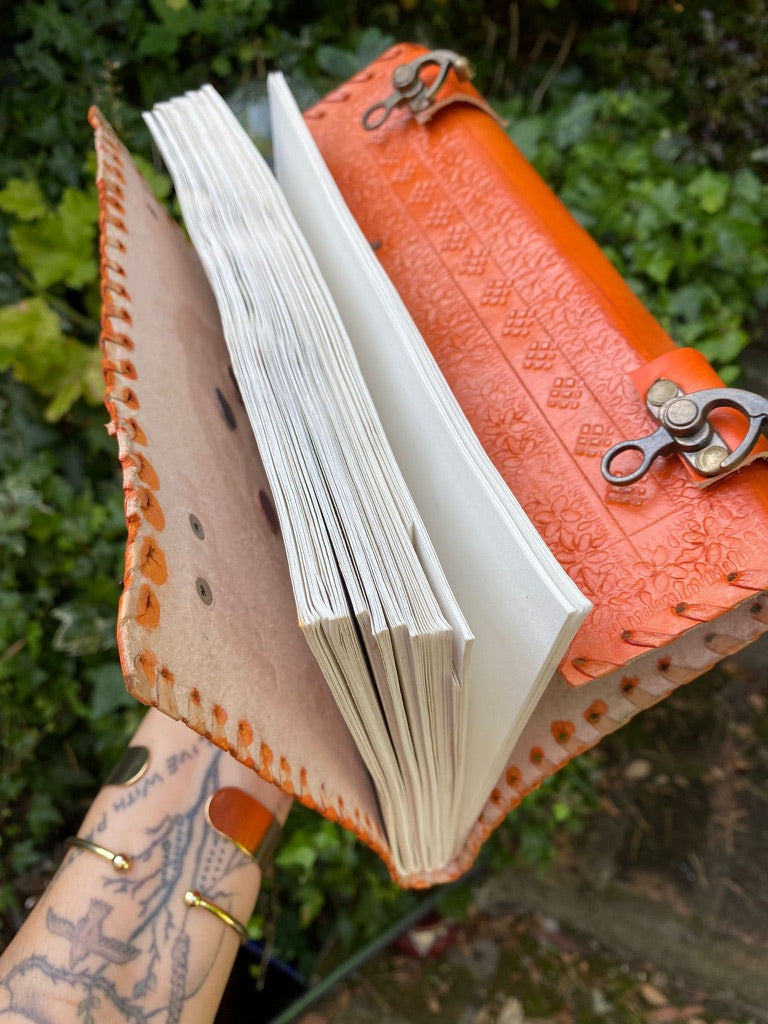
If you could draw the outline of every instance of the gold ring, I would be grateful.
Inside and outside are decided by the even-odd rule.
[[[69,848],[74,847],[91,852],[104,859],[110,862],[116,872],[121,873],[129,871],[132,866],[132,858],[128,855],[123,853],[111,851],[88,840],[77,836],[70,836],[65,841],[65,846]]]
[[[198,890],[186,890],[184,897],[184,902],[190,908],[199,907],[207,911],[234,930],[239,936],[241,943],[247,942],[249,937],[246,927],[239,921],[218,905],[208,900]]]

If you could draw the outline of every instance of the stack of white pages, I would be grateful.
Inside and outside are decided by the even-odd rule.
[[[209,87],[155,107],[146,120],[174,181],[186,227],[214,290],[232,363],[270,484],[286,549],[299,623],[372,778],[396,869],[403,876],[448,864],[473,825],[527,720],[590,606],[546,547],[481,447],[397,294],[342,201],[281,76],[269,80],[277,180],[219,96]]]

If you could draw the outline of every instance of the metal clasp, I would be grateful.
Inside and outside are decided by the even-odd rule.
[[[367,130],[372,130],[384,123],[394,108],[407,103],[413,113],[418,113],[428,108],[432,103],[436,94],[444,83],[450,70],[454,71],[459,81],[468,81],[473,75],[472,67],[466,58],[452,51],[439,49],[431,51],[395,68],[392,75],[393,92],[390,96],[367,109],[362,117],[362,125]],[[439,68],[438,74],[428,86],[421,78],[421,74],[424,69],[433,65]]]
[[[743,390],[727,388],[714,388],[686,394],[674,381],[659,379],[651,386],[646,397],[646,407],[660,425],[658,430],[647,437],[619,442],[606,452],[601,463],[602,474],[609,483],[620,486],[632,484],[644,476],[656,458],[673,454],[682,455],[699,475],[709,477],[724,475],[733,470],[751,453],[768,426],[768,401],[761,396]],[[747,431],[739,444],[732,451],[709,421],[708,415],[719,408],[730,408],[742,414],[748,422]],[[617,477],[610,471],[615,458],[626,452],[638,452],[642,461],[632,472]]]

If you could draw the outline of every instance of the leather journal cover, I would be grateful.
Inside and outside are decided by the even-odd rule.
[[[307,123],[348,204],[408,307],[484,447],[559,561],[595,606],[534,712],[460,855],[438,872],[395,880],[414,887],[444,882],[467,870],[490,831],[533,788],[582,750],[768,629],[768,609],[760,593],[768,587],[768,468],[754,465],[703,491],[677,457],[656,464],[641,482],[620,489],[601,478],[600,458],[613,442],[651,432],[644,389],[660,376],[674,379],[686,392],[720,384],[702,357],[674,345],[473,95],[473,103],[451,102],[451,90],[470,96],[472,87],[447,80],[430,121],[399,108],[372,132],[362,128],[362,114],[391,91],[392,71],[423,50],[398,45],[306,114]],[[140,699],[184,720],[280,787],[356,833],[392,866],[370,779],[298,630],[285,559],[264,473],[229,371],[215,305],[195,253],[146,188],[125,150],[98,113],[94,111],[101,211],[104,364],[108,406],[123,465],[129,535],[118,634],[127,687]]]

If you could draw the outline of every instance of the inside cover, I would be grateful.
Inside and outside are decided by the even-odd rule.
[[[176,224],[171,221],[104,120],[94,111],[101,206],[101,243],[104,304],[102,330],[107,399],[123,465],[129,535],[117,638],[127,685],[138,698],[186,722],[288,792],[355,831],[387,859],[388,851],[371,782],[339,711],[297,625],[283,542],[263,467],[232,376],[216,304],[196,254]]]

